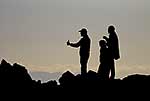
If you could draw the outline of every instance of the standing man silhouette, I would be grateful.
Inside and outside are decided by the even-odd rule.
[[[87,65],[90,54],[90,45],[91,41],[87,33],[87,29],[83,28],[82,29],[78,31],[80,32],[82,38],[81,38],[79,42],[75,43],[70,43],[69,39],[67,42],[67,45],[73,47],[77,48],[80,47],[80,53],[79,51],[80,56],[80,60],[81,70],[81,75],[85,75],[87,72]]]
[[[102,37],[106,40],[108,48],[110,49],[111,55],[113,59],[113,62],[112,60],[110,64],[111,68],[110,66],[111,72],[111,74],[110,79],[114,79],[115,77],[115,66],[114,59],[117,60],[120,58],[119,49],[119,44],[118,37],[115,31],[115,27],[111,25],[111,26],[108,27],[109,38],[108,38],[105,36]]]

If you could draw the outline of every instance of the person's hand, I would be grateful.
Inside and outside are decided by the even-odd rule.
[[[68,39],[67,44],[68,45],[70,45],[70,41]]]
[[[105,36],[103,36],[103,39],[109,39]]]

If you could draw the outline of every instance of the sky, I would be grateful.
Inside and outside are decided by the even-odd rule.
[[[72,42],[76,42],[80,39],[80,35],[77,31],[83,27],[88,28],[88,33],[92,41],[91,48],[91,53],[88,65],[88,70],[92,70],[97,71],[99,64],[99,50],[98,41],[102,39],[103,35],[107,35],[107,27],[111,24],[116,25],[116,31],[119,37],[121,58],[120,60],[116,61],[116,77],[122,77],[131,74],[137,73],[150,74],[150,45],[149,47],[150,39],[150,19],[150,1],[148,0],[0,0],[0,59],[5,59],[12,63],[19,63],[25,66],[29,71],[56,72],[64,72],[67,70],[74,72],[80,72],[79,57],[78,53],[79,49],[74,49],[66,46],[66,42],[68,39]]]

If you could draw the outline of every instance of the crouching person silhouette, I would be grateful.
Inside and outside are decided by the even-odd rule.
[[[79,51],[80,59],[81,71],[81,75],[85,75],[87,72],[87,65],[90,54],[90,45],[91,41],[87,33],[87,29],[84,28],[79,31],[81,35],[82,38],[81,38],[79,42],[75,43],[70,43],[69,39],[67,42],[67,45],[73,47],[77,48],[80,47],[80,53]]]
[[[98,71],[98,73],[100,77],[100,79],[104,80],[108,80],[109,78],[110,69],[112,68],[110,68],[111,66],[110,67],[111,63],[113,60],[112,56],[110,52],[110,49],[107,47],[106,42],[105,40],[101,40],[99,41],[100,51],[100,65]]]

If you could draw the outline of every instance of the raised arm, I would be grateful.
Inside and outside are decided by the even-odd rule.
[[[103,36],[103,40],[104,38],[108,43],[109,39],[109,38],[105,36]]]
[[[110,44],[110,39],[108,37],[104,36],[103,35],[103,39],[107,40],[106,41],[106,45],[109,46]]]

